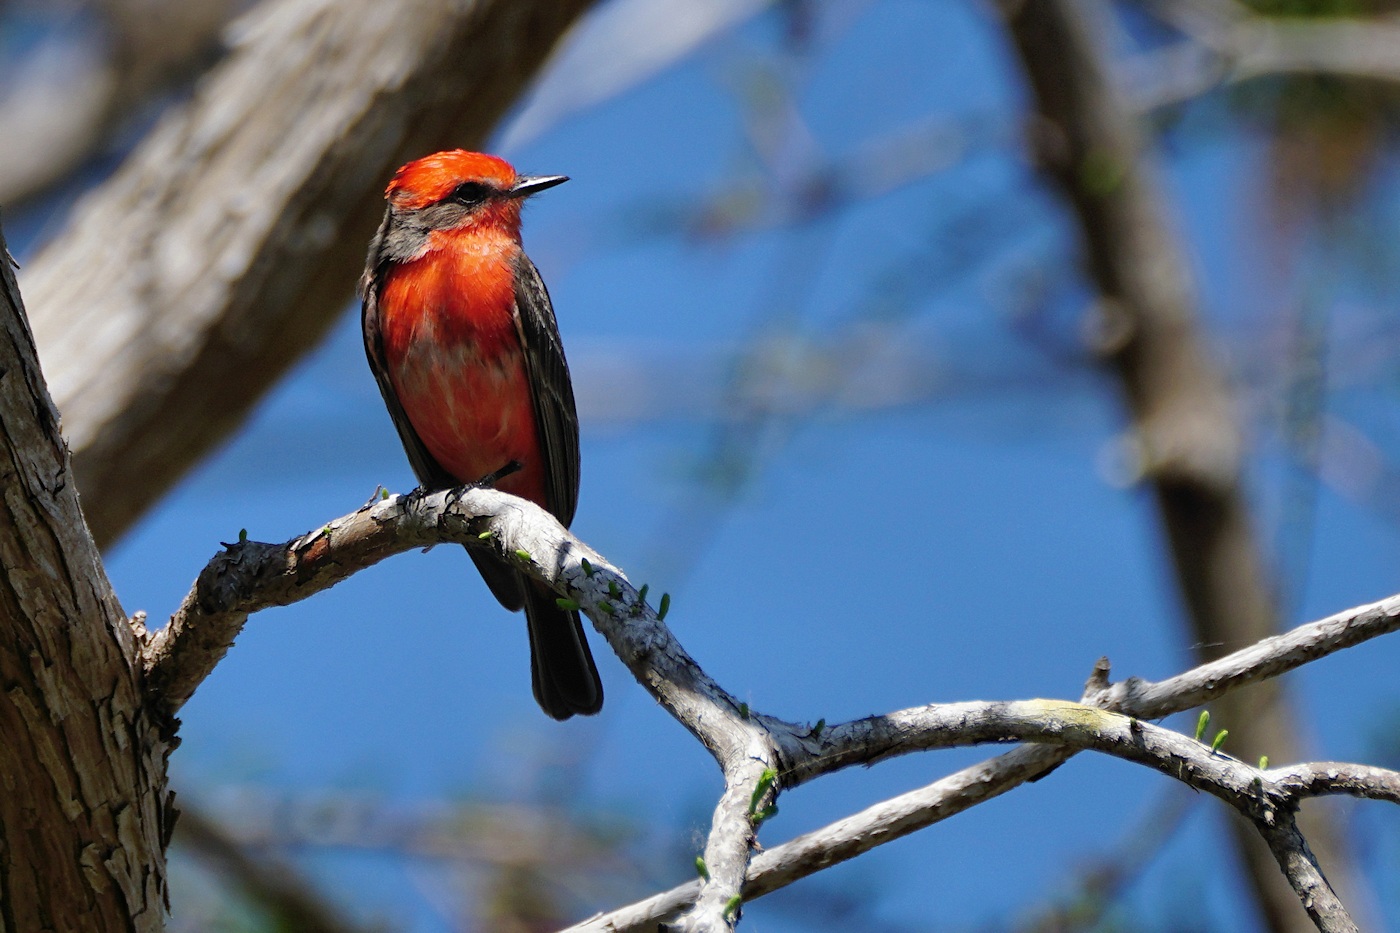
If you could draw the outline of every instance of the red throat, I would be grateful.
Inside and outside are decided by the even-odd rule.
[[[523,470],[500,481],[499,488],[545,505],[545,487],[531,393],[515,317],[515,267],[520,245],[511,232],[496,227],[432,232],[425,255],[389,268],[382,286],[380,308],[383,345],[390,380],[410,422],[433,458],[459,482],[473,482],[516,459]]]

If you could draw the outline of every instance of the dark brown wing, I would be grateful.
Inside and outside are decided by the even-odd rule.
[[[517,319],[532,395],[540,449],[544,464],[546,507],[567,527],[576,511],[580,478],[579,430],[571,382],[550,298],[534,264],[521,252],[515,276]],[[559,608],[553,592],[532,581],[522,581],[532,652],[532,683],[537,702],[555,719],[598,713],[603,701],[602,686],[577,612]]]
[[[566,527],[570,525],[576,510],[580,480],[579,427],[570,377],[550,298],[536,268],[523,251],[519,258],[516,273],[517,320],[526,360],[527,375],[533,391],[533,404],[542,455],[545,461],[546,506]]]

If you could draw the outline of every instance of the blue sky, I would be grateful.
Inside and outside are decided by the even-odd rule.
[[[1096,657],[1109,655],[1116,676],[1166,677],[1190,661],[1148,498],[1107,481],[1104,464],[1123,421],[1113,382],[1076,361],[1076,321],[1086,299],[1066,216],[1024,165],[1015,137],[1023,93],[1001,37],[980,3],[888,1],[825,7],[811,57],[782,63],[814,151],[842,159],[918,120],[945,120],[964,140],[946,167],[811,223],[708,239],[659,226],[666,206],[693,204],[763,174],[742,131],[743,101],[781,46],[782,18],[767,13],[629,92],[565,121],[508,156],[524,171],[569,173],[573,181],[531,202],[524,241],[550,286],[583,407],[583,488],[574,531],[641,582],[674,595],[668,623],[707,671],[755,708],[793,719],[828,722],[940,700],[1077,696]],[[557,725],[540,714],[530,694],[523,618],[501,611],[457,548],[399,556],[306,603],[256,615],[223,664],[186,708],[174,773],[192,797],[246,784],[295,793],[358,788],[410,803],[469,794],[508,799],[558,794],[561,769],[573,803],[689,834],[702,829],[720,782],[711,761],[593,639],[608,697],[600,717]],[[329,340],[264,402],[243,430],[155,509],[112,553],[108,568],[127,609],[167,615],[221,540],[283,540],[356,508],[380,485],[406,492],[414,482],[364,363],[354,309]],[[919,929],[996,929],[1069,890],[1077,865],[1110,853],[1167,791],[1166,781],[1127,764],[1082,756],[1046,780],[827,873],[808,891],[872,890],[878,916]],[[1228,124],[1222,130],[1176,133],[1162,152],[1172,211],[1201,284],[1202,310],[1227,359],[1245,360],[1289,295],[1314,286],[1317,254],[1271,269],[1258,242],[1258,138]],[[904,367],[916,375],[895,405],[848,405],[837,399],[758,429],[748,480],[730,500],[696,478],[727,423],[721,376],[742,346],[777,334],[800,348],[871,333],[879,354],[855,379],[857,387]],[[1395,592],[1400,535],[1381,513],[1320,486],[1314,529],[1283,524],[1293,470],[1260,423],[1252,421],[1261,532],[1309,555],[1305,578],[1288,579],[1299,622]],[[1125,915],[1146,926],[1247,930],[1211,801],[1202,801],[1126,899]],[[1400,702],[1396,644],[1382,641],[1321,663],[1297,677],[1323,757],[1369,760]],[[988,755],[977,750],[918,756],[820,781],[785,796],[761,838],[772,845]],[[444,928],[407,871],[370,856],[309,854],[307,864],[333,893],[427,932]],[[1394,356],[1382,348],[1373,376],[1332,399],[1383,451],[1393,448]],[[1374,804],[1357,809],[1373,879],[1394,917],[1395,816]],[[1341,272],[1326,295],[1339,334],[1389,312]],[[750,930],[816,928],[789,902],[745,909]],[[671,399],[628,419],[609,398],[653,391]],[[681,857],[658,871],[684,881],[693,868]]]

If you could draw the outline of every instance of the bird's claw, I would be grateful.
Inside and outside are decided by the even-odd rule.
[[[492,488],[502,479],[522,469],[522,463],[517,460],[511,460],[507,464],[475,481],[455,487],[447,494],[446,503],[449,507],[455,506],[470,489],[483,488]]]
[[[497,470],[484,476],[472,485],[481,488],[492,488],[502,479],[521,470],[524,465],[518,460],[512,460]]]

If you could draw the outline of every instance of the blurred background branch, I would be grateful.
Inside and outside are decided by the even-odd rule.
[[[12,15],[60,15],[64,21],[60,34],[39,42],[19,65],[11,66],[0,103],[0,124],[9,138],[26,140],[26,146],[8,146],[0,156],[0,204],[16,204],[47,192],[89,160],[112,149],[115,139],[124,136],[156,98],[183,91],[222,53],[221,33],[234,13],[246,5],[246,0],[67,0],[49,4],[18,0],[10,4]]]
[[[242,893],[269,917],[273,928],[304,933],[367,933],[384,927],[362,926],[340,913],[336,906],[313,890],[297,869],[280,860],[265,847],[234,836],[225,827],[200,808],[184,805],[177,826],[174,844],[192,854],[226,881],[238,887]]]
[[[1204,662],[1270,635],[1281,627],[1265,561],[1243,484],[1244,437],[1235,420],[1228,384],[1199,328],[1190,274],[1168,226],[1163,200],[1142,135],[1115,91],[1109,64],[1102,52],[1102,6],[1072,0],[1045,0],[1006,5],[1008,27],[1036,98],[1037,111],[1028,129],[1035,158],[1062,192],[1077,216],[1089,273],[1100,293],[1091,326],[1095,348],[1119,379],[1131,417],[1130,470],[1152,489],[1199,659]],[[1232,694],[1215,705],[1221,723],[1248,725],[1233,749],[1247,761],[1269,754],[1290,761],[1307,758],[1293,699],[1277,681]],[[1271,930],[1304,932],[1314,926],[1278,873],[1274,857],[1246,822],[1229,820],[1260,911]],[[1362,885],[1338,830],[1322,811],[1313,811],[1304,831],[1330,880],[1354,904]]]

